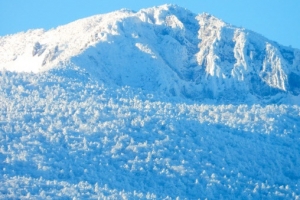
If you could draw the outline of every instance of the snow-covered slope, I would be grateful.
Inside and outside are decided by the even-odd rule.
[[[173,5],[165,5],[136,12],[122,10],[103,15],[99,15],[77,21],[48,31],[34,30],[0,38],[0,68],[11,71],[38,72],[51,69],[61,65],[72,64],[82,68],[99,80],[109,83],[141,88],[151,91],[160,91],[166,94],[191,98],[195,100],[206,98],[225,100],[239,99],[252,102],[261,98],[272,102],[290,101],[292,97],[300,95],[300,50],[282,46],[251,31],[232,26],[206,13],[199,15],[194,14],[187,10]]]
[[[72,73],[63,73],[59,71],[40,74],[24,74],[8,72],[1,73],[0,106],[0,199],[70,199],[74,198],[83,199],[174,199],[178,197],[182,199],[279,199],[299,199],[300,169],[300,107],[289,105],[210,105],[185,102],[181,99],[167,98],[161,95],[148,93],[128,87],[108,87],[93,81],[84,72]]]
[[[300,199],[300,145],[299,68],[300,61],[299,50],[282,46],[251,31],[231,26],[207,14],[197,15],[175,5],[165,5],[135,12],[124,10],[80,20],[48,31],[34,30],[0,38],[0,199],[177,199],[296,199]]]

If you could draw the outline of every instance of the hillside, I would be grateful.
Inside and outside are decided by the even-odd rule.
[[[98,199],[200,199],[299,199],[300,169],[300,95],[300,50],[283,46],[254,32],[228,24],[206,13],[198,15],[176,5],[164,5],[135,12],[125,9],[107,14],[97,15],[49,30],[32,30],[0,38],[0,84],[0,198],[5,199]]]

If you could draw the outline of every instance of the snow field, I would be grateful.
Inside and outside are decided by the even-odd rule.
[[[177,197],[191,199],[262,198],[267,199],[282,198],[299,199],[300,157],[299,128],[300,110],[299,106],[285,105],[213,105],[197,103],[176,98],[170,98],[158,93],[150,93],[125,86],[121,87],[109,86],[95,82],[87,74],[77,71],[54,70],[44,74],[29,74],[6,72],[1,72],[0,143],[1,180],[0,185],[0,198],[49,198],[68,198],[147,199],[173,199]],[[74,74],[68,77],[63,73]]]

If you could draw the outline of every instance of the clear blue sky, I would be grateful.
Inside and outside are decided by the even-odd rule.
[[[0,36],[25,31],[29,29],[38,28],[48,29],[71,22],[78,19],[101,13],[105,13],[123,8],[134,10],[160,5],[167,3],[172,3],[186,8],[196,13],[200,13],[207,12],[231,24],[249,29],[259,33],[272,40],[284,45],[290,45],[300,49],[300,0],[221,0],[0,0]]]

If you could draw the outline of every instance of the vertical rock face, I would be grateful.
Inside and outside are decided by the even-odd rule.
[[[238,91],[241,94],[251,94],[262,97],[265,96],[273,96],[276,94],[290,92],[296,94],[300,87],[295,82],[291,83],[290,81],[292,74],[299,74],[299,50],[297,50],[279,45],[275,42],[270,41],[260,35],[244,29],[233,27],[211,16],[204,14],[199,17],[201,27],[199,32],[201,40],[200,45],[200,50],[197,56],[198,63],[206,72],[202,74],[200,82],[207,79],[212,83],[209,88],[217,96],[221,94],[225,91],[233,94]]]
[[[163,6],[146,9],[135,12],[123,10],[84,19],[48,31],[34,30],[0,38],[0,68],[12,71],[41,73],[59,66],[69,67],[74,65],[84,70],[95,78],[108,84],[125,85],[142,88],[145,90],[162,92],[168,95],[187,97],[195,100],[206,99],[230,100],[234,99],[254,101],[258,99],[267,99],[271,101],[279,101],[288,96],[298,96],[300,92],[300,51],[289,47],[282,46],[265,38],[257,33],[230,25],[206,13],[198,15],[175,5],[163,5]]]

